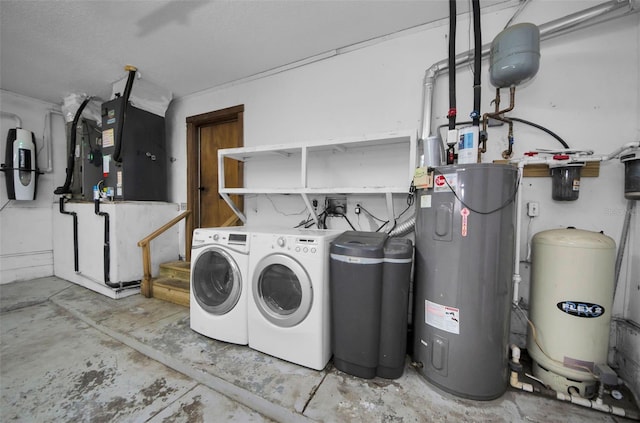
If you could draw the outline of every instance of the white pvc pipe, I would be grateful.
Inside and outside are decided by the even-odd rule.
[[[47,168],[43,171],[46,173],[53,173],[53,140],[52,117],[53,114],[57,114],[65,118],[61,111],[50,109],[46,117],[48,125],[48,137],[45,142],[46,147],[47,151]]]
[[[520,263],[520,247],[521,231],[522,209],[522,194],[521,190],[524,171],[525,162],[518,162],[518,185],[516,195],[517,196],[516,203],[516,228],[515,241],[514,264],[514,271],[512,279],[513,285],[513,302],[516,306],[519,302],[519,289],[521,278],[519,271]]]
[[[22,121],[20,117],[16,114],[2,111],[0,111],[0,115],[5,116],[10,118],[15,119],[16,124],[16,128],[22,128]]]

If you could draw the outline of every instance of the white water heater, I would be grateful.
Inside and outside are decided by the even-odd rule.
[[[594,374],[596,365],[607,363],[608,346],[614,287],[615,241],[601,233],[570,228],[544,231],[536,234],[532,241],[532,273],[529,317],[536,329],[528,332],[527,349],[534,362],[533,374],[557,392],[576,394],[586,398],[595,395],[596,381]]]

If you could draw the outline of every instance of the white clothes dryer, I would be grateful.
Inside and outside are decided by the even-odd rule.
[[[231,343],[248,345],[247,312],[249,250],[250,234],[246,227],[226,227],[224,228],[202,228],[194,230],[191,255],[190,298],[190,327],[195,331],[210,338]]]
[[[343,232],[337,230],[281,229],[276,232],[255,232],[251,233],[250,276],[250,294],[248,305],[249,347],[287,361],[318,370],[324,369],[331,356],[329,278],[329,243]]]

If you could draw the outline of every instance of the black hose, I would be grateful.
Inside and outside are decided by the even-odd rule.
[[[116,139],[114,152],[113,156],[113,160],[117,162],[121,162],[122,139],[123,131],[124,126],[126,121],[126,114],[133,83],[137,72],[136,68],[128,71],[129,73],[123,95],[122,105],[120,109],[119,117],[118,118],[120,123],[118,127],[118,133]]]
[[[57,195],[71,193],[70,185],[71,185],[75,161],[75,156],[77,132],[76,127],[83,111],[86,106],[91,99],[91,97],[87,97],[81,104],[75,115],[71,126],[70,143],[68,154],[68,159],[66,171],[66,177],[64,185],[55,189],[54,194]]]
[[[100,200],[97,199],[93,201],[95,206],[94,210],[95,214],[104,217],[104,235],[103,258],[104,265],[103,270],[104,281],[106,285],[112,288],[123,288],[141,284],[140,281],[118,282],[110,282],[110,239],[109,235],[110,231],[110,221],[108,213],[100,211]]]
[[[456,23],[457,19],[456,0],[449,0],[449,43],[448,64],[449,86],[449,111],[447,115],[449,122],[449,129],[451,130],[455,129],[456,113],[457,115],[456,106],[456,72],[455,55]]]
[[[569,145],[558,135],[552,131],[538,124],[522,119],[515,117],[509,117],[510,120],[526,124],[541,130],[550,135],[554,138],[565,148],[570,149]],[[464,121],[462,122],[457,122],[456,125],[466,125],[474,123],[470,121]],[[439,131],[448,124],[443,124],[438,127]]]
[[[555,138],[558,142],[563,145],[563,147],[568,149],[570,148],[568,144],[559,136],[552,131],[542,126],[532,122],[522,119],[515,117],[509,117],[510,120],[526,124],[541,130]]]
[[[64,210],[64,205],[66,201],[66,197],[61,196],[59,202],[59,210],[61,214],[70,215],[73,217],[73,230],[74,252],[74,270],[76,273],[79,272],[78,235],[78,220],[76,212],[70,212]]]
[[[480,118],[481,90],[481,74],[482,52],[482,43],[480,19],[480,7],[479,0],[472,0],[474,28],[474,41],[475,39],[474,48],[474,104],[471,116],[473,121],[473,126],[479,126]]]

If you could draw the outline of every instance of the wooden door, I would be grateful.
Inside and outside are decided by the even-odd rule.
[[[217,151],[221,148],[243,147],[243,105],[233,107],[186,118],[187,128],[187,207],[192,213],[185,222],[185,240],[187,260],[190,260],[190,251],[193,229],[201,227],[217,227],[222,225],[235,215],[224,200],[218,195],[218,170]],[[225,181],[227,187],[243,187],[243,176],[241,163],[233,161],[225,162]],[[232,196],[237,206],[243,211],[243,204],[241,196]]]
[[[229,122],[222,122],[200,128],[199,191],[199,218],[198,227],[218,227],[235,215],[231,209],[218,193],[218,172],[217,159],[218,149],[238,147],[240,130],[237,119]],[[233,165],[234,161],[226,158],[225,167],[225,182],[227,187],[242,187],[241,169]],[[242,199],[234,198],[240,209],[242,209],[239,203]]]

